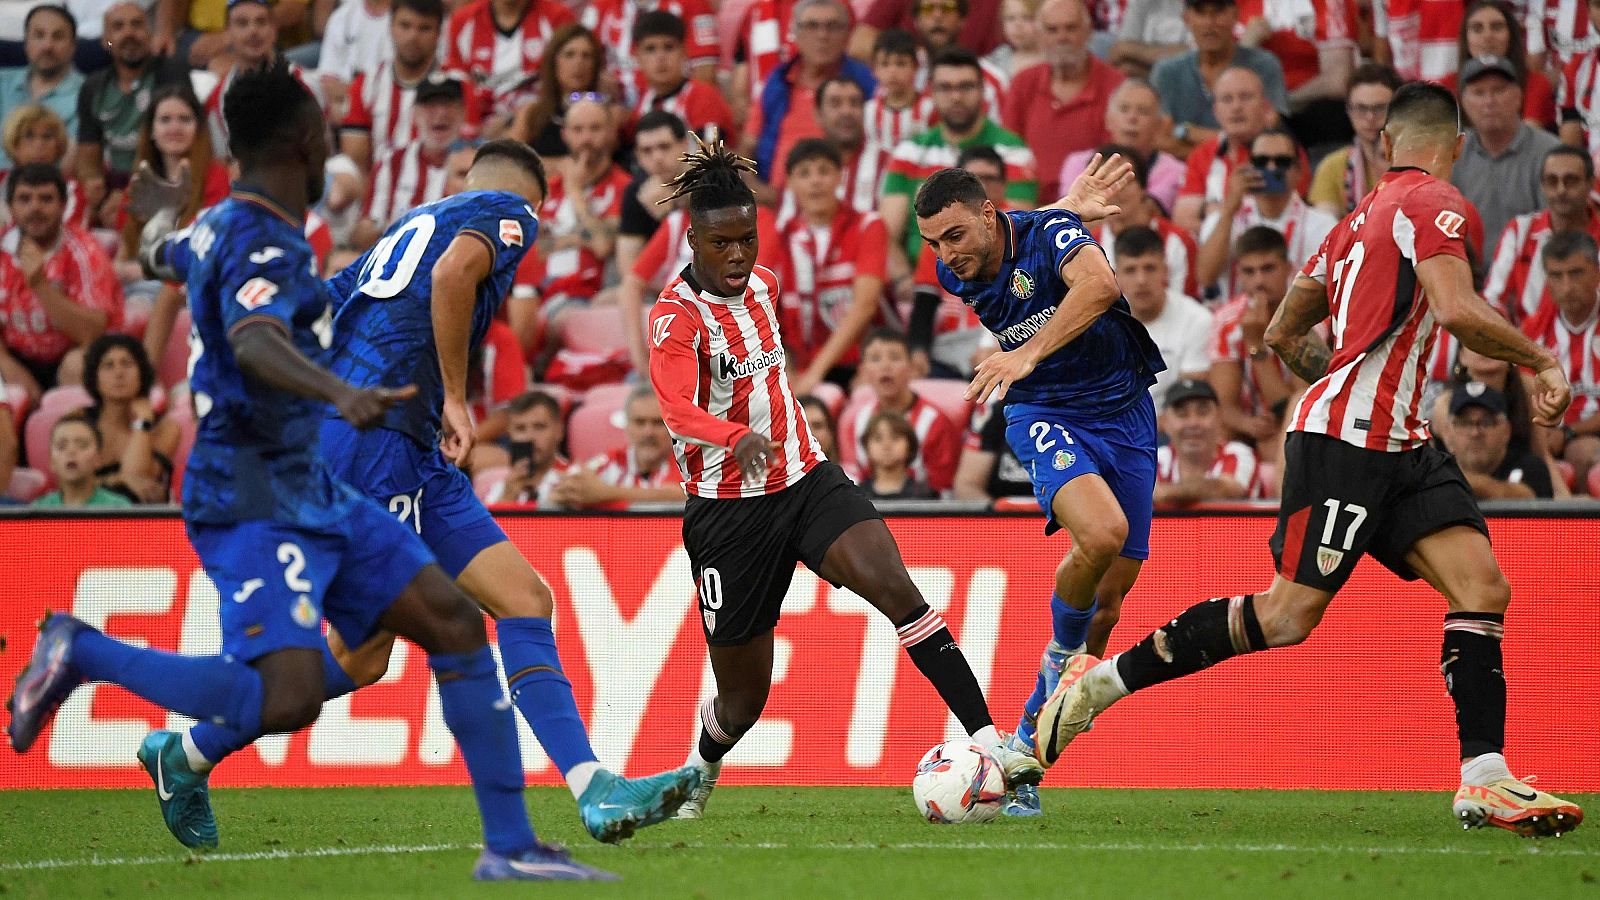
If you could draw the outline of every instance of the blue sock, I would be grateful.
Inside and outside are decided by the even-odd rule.
[[[190,729],[190,736],[195,746],[207,760],[214,765],[219,763],[229,755],[249,745],[259,735],[202,720]],[[328,647],[324,645],[323,649],[326,699],[332,699],[355,691],[357,686],[339,665]]]
[[[1097,600],[1087,609],[1079,610],[1072,607],[1057,594],[1053,594],[1051,602],[1052,621],[1054,637],[1057,643],[1065,650],[1073,650],[1085,643],[1090,623],[1098,608]]]
[[[577,710],[570,682],[563,674],[550,619],[523,617],[496,620],[497,636],[511,697],[548,755],[563,775],[580,763],[596,761],[584,724]]]
[[[505,700],[490,650],[485,646],[470,653],[433,655],[429,661],[437,682],[444,720],[454,736],[469,770],[482,821],[486,847],[497,853],[508,856],[532,848],[536,842],[523,800],[524,777],[513,715]]]
[[[261,677],[251,666],[219,656],[188,656],[127,645],[93,629],[83,629],[73,640],[73,663],[88,680],[113,682],[164,708],[203,721],[219,721],[239,731],[259,736],[263,688]]]

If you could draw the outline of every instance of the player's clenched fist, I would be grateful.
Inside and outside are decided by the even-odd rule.
[[[380,425],[390,407],[417,395],[416,385],[408,385],[400,388],[370,388],[360,389],[352,387],[343,392],[334,404],[341,417],[358,429],[366,430]]]
[[[1533,396],[1534,413],[1533,422],[1539,425],[1551,427],[1558,426],[1572,400],[1572,391],[1565,373],[1557,366],[1538,371],[1535,381]]]

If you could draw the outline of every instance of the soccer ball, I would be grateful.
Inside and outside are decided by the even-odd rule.
[[[960,824],[989,822],[999,815],[1006,795],[1003,768],[982,746],[967,740],[957,740],[940,744],[929,750],[920,761],[913,783],[913,795],[919,814],[930,822],[938,824]]]

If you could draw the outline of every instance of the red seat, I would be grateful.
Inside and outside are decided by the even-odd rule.
[[[956,379],[920,378],[912,381],[911,388],[916,394],[940,410],[950,422],[960,431],[965,431],[969,424],[973,405],[964,397],[968,382]]]
[[[31,468],[17,467],[13,471],[5,496],[19,503],[31,503],[49,490],[49,476],[44,472]]]
[[[1559,473],[1562,480],[1570,491],[1576,488],[1576,470],[1570,463],[1565,460],[1555,460],[1555,466]]]
[[[1586,479],[1588,492],[1591,497],[1600,498],[1600,466],[1592,466],[1589,471]]]
[[[65,386],[48,390],[42,397],[37,411],[28,419],[24,431],[24,444],[27,462],[33,467],[45,472],[53,484],[53,478],[48,476],[50,432],[57,421],[69,412],[90,406],[92,402],[86,390],[80,386]]]
[[[570,416],[567,427],[567,443],[570,460],[581,463],[627,444],[624,431],[626,399],[633,389],[627,385],[607,385],[587,391],[583,402]]]
[[[190,351],[189,340],[192,320],[189,308],[185,307],[178,312],[162,356],[158,362],[157,379],[160,384],[169,388],[187,379],[188,360]]]
[[[618,350],[626,351],[627,345],[620,308],[612,306],[569,310],[560,316],[560,342],[562,347],[578,352],[603,354]]]

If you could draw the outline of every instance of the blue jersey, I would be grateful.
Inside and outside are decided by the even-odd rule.
[[[507,192],[478,191],[455,195],[417,208],[396,222],[373,248],[328,282],[335,306],[332,372],[358,387],[417,385],[417,397],[390,408],[383,426],[407,435],[426,449],[438,444],[444,398],[432,316],[432,275],[435,264],[458,235],[481,239],[495,258],[490,275],[479,284],[471,327],[471,347],[478,347],[505,299],[521,261],[536,238],[537,218],[523,197]]]
[[[943,288],[965,301],[1007,352],[1025,343],[1053,316],[1068,290],[1060,274],[1062,264],[1081,250],[1101,252],[1078,216],[1065,210],[1002,212],[999,222],[1006,248],[997,278],[989,282],[962,282],[940,261],[936,269]],[[1008,388],[1007,402],[1070,407],[1084,417],[1099,418],[1117,414],[1145,394],[1166,365],[1143,325],[1133,317],[1126,299],[1121,297],[1078,337],[1040,362],[1034,371]]]
[[[235,359],[228,337],[245,321],[269,320],[282,325],[299,351],[314,361],[324,362],[331,339],[331,307],[302,227],[269,199],[240,185],[231,196],[167,239],[164,258],[186,283],[192,316],[190,383],[200,425],[184,478],[183,501],[186,522],[220,524],[266,519],[300,525],[321,526],[341,516],[340,503],[355,495],[333,481],[316,453],[324,404],[247,379]]]

